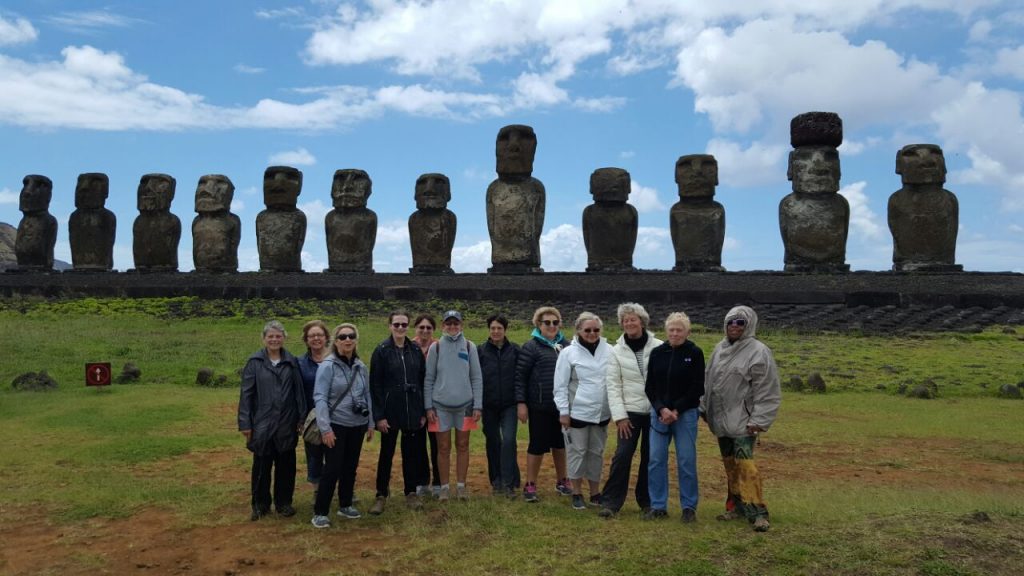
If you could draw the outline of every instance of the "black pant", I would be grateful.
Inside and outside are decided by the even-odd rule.
[[[632,434],[629,439],[618,438],[616,450],[613,456],[608,478],[602,492],[602,506],[618,512],[624,504],[627,494],[633,457],[639,443],[641,457],[635,493],[636,500],[641,509],[649,509],[651,500],[648,490],[648,473],[650,426],[650,414],[629,412],[628,417],[633,427]]]
[[[492,488],[497,489],[518,488],[521,482],[517,459],[517,405],[513,405],[503,408],[485,408],[482,413],[482,429],[486,439],[486,452],[489,478]]]
[[[426,460],[426,426],[414,431],[408,431],[391,428],[388,433],[380,433],[381,441],[376,480],[376,497],[388,497],[390,493],[389,487],[392,467],[392,463],[399,434],[401,434],[401,444],[402,468],[405,494],[414,494],[417,486],[421,480],[423,467]]]
[[[438,462],[438,444],[436,433],[427,433],[429,441],[429,464],[424,458],[424,470],[428,470],[429,474],[424,474],[421,484],[425,485],[429,484],[435,486],[440,486],[440,474]],[[426,481],[429,475],[430,482]]]
[[[333,448],[323,446],[326,459],[318,488],[314,505],[314,515],[329,516],[331,501],[337,488],[339,507],[344,508],[352,505],[353,492],[366,426],[347,427],[331,423],[331,427],[335,435],[335,444]]]
[[[272,502],[279,509],[292,504],[295,485],[296,465],[296,451],[294,447],[286,451],[279,452],[270,441],[267,446],[267,454],[254,454],[251,472],[251,504],[254,510],[265,512],[269,511]],[[273,474],[273,502],[271,498],[271,474]]]

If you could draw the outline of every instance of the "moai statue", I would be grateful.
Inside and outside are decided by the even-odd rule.
[[[377,214],[366,207],[368,199],[372,192],[372,181],[364,170],[346,169],[335,171],[331,192],[334,209],[325,216],[329,268],[325,272],[339,273],[354,272],[373,273],[373,250],[375,245],[377,230]]]
[[[599,168],[592,173],[590,179],[590,191],[594,198],[594,203],[584,208],[582,220],[584,242],[588,255],[588,263],[587,272],[623,272],[634,271],[633,262],[633,254],[636,243],[638,227],[638,214],[636,208],[626,203],[631,189],[631,180],[628,172],[619,168]]]
[[[452,274],[451,257],[456,235],[457,223],[456,215],[446,208],[451,198],[449,178],[443,174],[431,173],[422,175],[416,180],[415,191],[416,211],[409,217],[408,225],[413,266],[409,271],[415,274]]]
[[[116,215],[104,207],[109,189],[109,181],[107,175],[102,173],[84,173],[79,175],[75,193],[75,203],[76,209],[69,217],[69,237],[74,271],[109,271],[113,269],[113,250],[116,232]]]
[[[794,117],[791,123],[791,143],[794,149],[790,154],[787,176],[792,183],[793,192],[780,201],[779,212],[780,229],[785,249],[785,270],[795,272],[830,273],[849,271],[849,266],[845,262],[850,210],[846,199],[838,194],[841,173],[838,147],[842,142],[842,122],[838,114],[826,112],[810,112]]]
[[[256,220],[256,233],[261,272],[302,272],[301,253],[305,238],[307,221],[304,213],[297,208],[297,199],[301,192],[302,182],[302,172],[294,168],[285,166],[274,166],[266,168],[264,176],[264,202],[267,208],[259,213]]]
[[[165,174],[147,174],[141,178],[137,193],[137,205],[140,212],[133,225],[133,252],[136,272],[173,272],[178,270],[178,249],[181,233],[180,219],[169,211],[176,187],[175,178]]]
[[[23,186],[19,200],[19,209],[24,215],[18,226],[15,243],[15,251],[18,270],[33,271],[52,271],[54,260],[54,249],[58,228],[57,219],[47,211],[52,197],[52,181],[44,175],[27,175],[23,180]]]
[[[196,272],[211,273],[238,272],[238,247],[240,242],[241,228],[240,218],[229,210],[233,198],[234,186],[227,176],[216,174],[202,176],[199,180],[195,195],[195,210],[198,214],[192,222],[193,248],[193,259]]]
[[[532,176],[533,164],[537,143],[535,133],[531,127],[523,125],[508,125],[499,130],[496,142],[496,159],[498,178],[489,185],[486,196],[487,223],[492,249],[492,266],[487,272],[494,274],[521,274],[542,272],[539,243],[544,221],[546,196],[543,184]]]
[[[888,203],[888,224],[894,240],[893,271],[962,271],[962,266],[955,264],[955,252],[958,229],[958,202],[956,196],[944,188],[946,169],[943,153],[939,146],[932,144],[916,144],[903,147],[896,155],[896,173],[901,175],[903,187],[890,196]]]
[[[718,166],[714,156],[705,154],[683,155],[676,162],[675,175],[680,201],[673,205],[670,212],[670,229],[676,260],[673,270],[683,272],[722,272],[721,257],[725,234],[725,211],[723,206],[713,199],[718,181]]]

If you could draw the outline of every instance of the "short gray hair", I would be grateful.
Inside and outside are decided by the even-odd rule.
[[[575,331],[579,331],[581,326],[586,322],[591,321],[596,321],[599,327],[603,327],[603,323],[600,317],[593,313],[587,311],[583,311],[577,318],[574,324]]]
[[[625,317],[628,315],[634,315],[639,318],[644,328],[648,326],[650,322],[650,316],[643,306],[637,303],[631,302],[619,304],[617,311],[618,322],[621,326]]]
[[[287,338],[287,333],[282,323],[276,320],[269,320],[264,326],[262,332],[262,336],[266,336],[269,331],[274,330],[281,332]]]
[[[684,312],[673,312],[665,319],[665,327],[667,331],[670,324],[682,324],[685,330],[689,331],[691,328],[691,323],[689,318]]]

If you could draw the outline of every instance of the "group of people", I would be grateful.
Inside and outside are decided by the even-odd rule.
[[[533,313],[531,338],[520,346],[507,340],[508,319],[498,314],[487,319],[488,340],[479,346],[465,338],[461,313],[452,309],[442,316],[442,335],[435,339],[436,321],[428,314],[419,315],[410,325],[410,315],[398,310],[387,317],[390,335],[373,350],[369,370],[357,353],[358,327],[344,322],[330,331],[320,319],[305,323],[301,334],[308,352],[298,359],[284,349],[285,329],[278,321],[267,322],[263,330],[264,348],[252,355],[243,370],[238,422],[252,455],[252,520],[259,520],[274,505],[279,515],[293,516],[297,444],[307,412],[313,409],[322,440],[319,445],[306,443],[307,479],[314,491],[313,526],[329,528],[331,503],[337,494],[337,516],[353,519],[362,516],[352,501],[362,443],[380,434],[375,499],[368,513],[383,514],[387,501],[394,453],[401,435],[403,490],[407,507],[420,510],[424,499],[466,499],[470,431],[481,425],[485,435],[489,478],[493,494],[539,502],[538,481],[544,454],[552,454],[556,493],[571,497],[572,509],[598,508],[602,518],[618,515],[628,496],[633,460],[639,447],[641,461],[633,494],[647,521],[668,517],[668,447],[674,441],[682,522],[695,522],[698,499],[696,447],[698,420],[703,419],[716,437],[728,481],[728,496],[719,520],[747,519],[758,532],[769,529],[768,513],[753,455],[758,435],[771,427],[781,402],[780,382],[771,350],[756,338],[757,314],[747,306],[733,307],[723,321],[724,336],[706,362],[702,349],[689,340],[690,319],[680,311],[665,318],[665,342],[654,336],[647,311],[637,303],[624,303],[616,311],[623,334],[613,343],[602,337],[603,323],[599,316],[585,311],[575,320],[571,338],[564,335],[561,313],[554,307],[540,307]],[[518,424],[529,426],[525,483],[521,483],[517,454]],[[614,424],[617,443],[603,490],[600,486],[609,424]],[[453,429],[456,455],[456,482],[450,483]]]

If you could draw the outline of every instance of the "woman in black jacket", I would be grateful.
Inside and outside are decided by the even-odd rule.
[[[282,347],[287,333],[280,322],[273,320],[265,324],[262,333],[264,348],[250,356],[243,370],[238,411],[238,428],[246,439],[247,448],[254,454],[251,475],[251,520],[257,520],[268,513],[272,502],[281,516],[294,516],[295,510],[292,506],[295,484],[298,433],[307,413],[301,375],[297,359]],[[273,472],[273,499],[271,499],[271,476]]]
[[[483,381],[483,400],[482,427],[485,436],[489,478],[494,494],[503,493],[513,499],[520,485],[520,473],[517,460],[517,405],[515,395],[515,370],[520,348],[505,337],[509,321],[502,315],[493,315],[487,319],[489,339],[478,347],[478,351]]]

